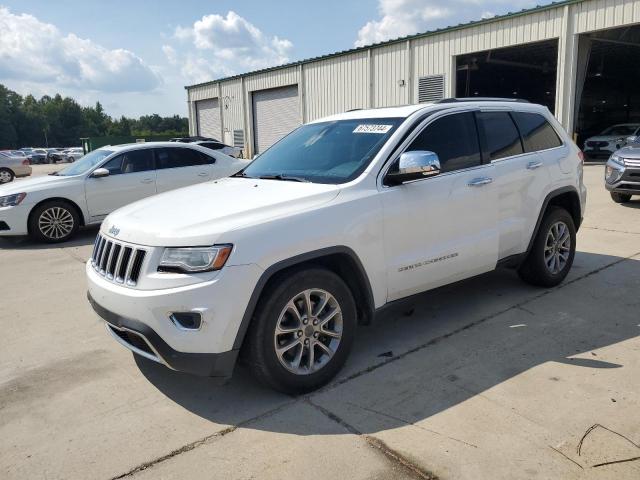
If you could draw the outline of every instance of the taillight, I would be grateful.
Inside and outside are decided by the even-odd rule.
[[[28,159],[24,159],[22,162],[22,165],[26,165],[24,166],[30,165],[30,163]]]
[[[579,150],[578,152],[578,156],[583,164],[585,161],[585,156],[582,150]]]

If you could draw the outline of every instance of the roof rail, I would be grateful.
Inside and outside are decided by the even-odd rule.
[[[489,102],[493,101],[498,102],[503,102],[526,103],[530,103],[527,99],[511,98],[485,97],[467,97],[465,98],[447,98],[439,100],[433,103],[440,104],[475,101],[482,101]]]

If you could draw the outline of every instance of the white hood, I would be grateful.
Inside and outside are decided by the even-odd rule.
[[[227,241],[222,234],[249,224],[255,224],[327,203],[337,195],[340,188],[334,185],[242,178],[226,178],[176,190],[142,200],[121,208],[108,216],[103,223],[102,232],[113,237],[109,231],[118,231],[117,238],[123,241],[147,246],[202,246]]]
[[[57,187],[65,185],[77,179],[78,177],[45,175],[9,183],[7,184],[0,185],[0,196],[1,196],[24,192],[28,193]]]

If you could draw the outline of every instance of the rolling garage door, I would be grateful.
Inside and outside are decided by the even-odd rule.
[[[220,113],[218,99],[216,98],[196,102],[197,121],[198,129],[198,135],[213,138],[219,140],[221,139],[221,128]]]
[[[297,85],[288,87],[257,91],[253,92],[253,113],[255,153],[261,153],[301,124]]]

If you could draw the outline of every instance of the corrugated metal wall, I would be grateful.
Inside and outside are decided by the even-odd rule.
[[[369,104],[369,64],[367,51],[360,51],[345,55],[326,59],[304,65],[303,71],[305,90],[305,108],[308,122],[325,116],[356,108],[367,108]]]
[[[582,2],[554,6],[546,9],[437,33],[385,45],[378,46],[260,73],[251,74],[221,82],[223,130],[245,129],[245,141],[248,155],[252,155],[252,129],[251,92],[271,88],[297,84],[300,95],[301,119],[306,122],[354,108],[383,107],[417,102],[417,79],[422,76],[445,74],[445,96],[455,96],[455,59],[457,55],[545,40],[559,38],[559,58],[556,114],[566,128],[571,128],[573,120],[574,86],[577,34],[585,32],[640,22],[640,0],[586,0]],[[194,111],[191,107],[193,101],[218,97],[218,83],[212,83],[187,89],[190,105],[190,127],[194,122]]]

